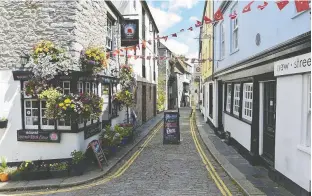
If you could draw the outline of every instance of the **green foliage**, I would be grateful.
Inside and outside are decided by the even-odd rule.
[[[116,145],[120,144],[121,138],[120,133],[116,132],[114,128],[111,128],[108,124],[100,135],[99,137],[102,142],[103,146],[118,146]]]
[[[1,166],[0,167],[4,169],[7,168],[7,162],[5,158],[6,157],[1,157]]]
[[[82,151],[78,151],[74,150],[75,151],[71,152],[72,160],[73,164],[77,164],[83,160],[85,159],[85,155],[84,154]]]
[[[49,119],[53,119],[57,118],[57,117],[59,113],[59,109],[56,107],[58,99],[60,98],[62,94],[61,93],[59,90],[60,89],[52,88],[52,87],[45,90],[39,94],[39,97],[41,100],[44,99],[46,100],[46,108],[47,108],[45,112],[45,117]]]
[[[166,94],[165,96],[166,88],[166,84],[165,86],[166,82],[164,81],[166,81],[163,77],[159,77],[158,80],[158,87],[157,96],[158,94],[157,99],[157,109],[160,111],[164,110],[165,108]]]
[[[50,166],[50,170],[56,171],[67,170],[68,168],[68,163],[66,162],[63,162],[59,163],[55,163],[48,165]]]
[[[29,171],[34,170],[35,166],[33,162],[31,161],[25,161],[20,165],[18,170],[22,172],[25,171]]]

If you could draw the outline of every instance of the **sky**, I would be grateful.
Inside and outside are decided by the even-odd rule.
[[[204,7],[204,1],[196,0],[183,0],[157,1],[149,0],[148,3],[154,19],[159,30],[160,31],[159,35],[162,36],[169,35],[167,41],[161,40],[173,53],[178,54],[184,55],[188,58],[198,58],[198,39],[193,38],[198,38],[199,34],[199,28],[195,28],[196,19],[197,20],[201,21],[202,16]],[[185,31],[177,35],[177,37],[171,37],[171,33],[172,34],[180,31],[181,29],[185,29]],[[191,26],[193,26],[193,31],[186,30]]]

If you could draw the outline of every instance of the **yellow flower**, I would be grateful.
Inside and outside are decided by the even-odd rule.
[[[67,103],[66,106],[67,107],[71,104]]]
[[[71,104],[71,108],[74,108],[76,106],[73,104]]]
[[[92,52],[89,50],[87,50],[86,53],[88,55]]]
[[[64,103],[71,103],[71,100],[68,98],[64,100]]]
[[[59,106],[62,107],[65,105],[62,103],[60,103]]]
[[[66,110],[66,109],[65,105],[64,107],[61,108],[65,110]]]

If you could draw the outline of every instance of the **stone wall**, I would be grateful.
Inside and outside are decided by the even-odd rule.
[[[20,67],[20,57],[23,51],[28,53],[35,44],[41,40],[50,40],[70,51],[73,56],[77,59],[81,50],[90,45],[105,46],[106,42],[107,24],[107,12],[110,12],[105,1],[93,1],[89,0],[67,1],[60,0],[38,1],[32,1],[32,4],[28,4],[23,1],[2,0],[0,3],[0,69],[7,68]],[[119,21],[114,27],[113,35],[117,38],[114,44],[114,48],[120,47],[120,34]],[[115,61],[110,63],[115,66],[119,63],[117,57]]]

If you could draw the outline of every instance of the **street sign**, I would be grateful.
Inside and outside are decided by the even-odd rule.
[[[164,114],[164,125],[163,140],[163,144],[173,143],[174,144],[178,144],[180,143],[180,139],[179,120],[179,112],[174,110],[175,111],[170,110],[172,111],[165,111]]]
[[[105,162],[107,166],[108,164],[108,163],[105,155],[98,140],[94,140],[90,142],[89,146],[91,147],[98,162],[100,169],[103,170],[103,166],[101,165]]]

